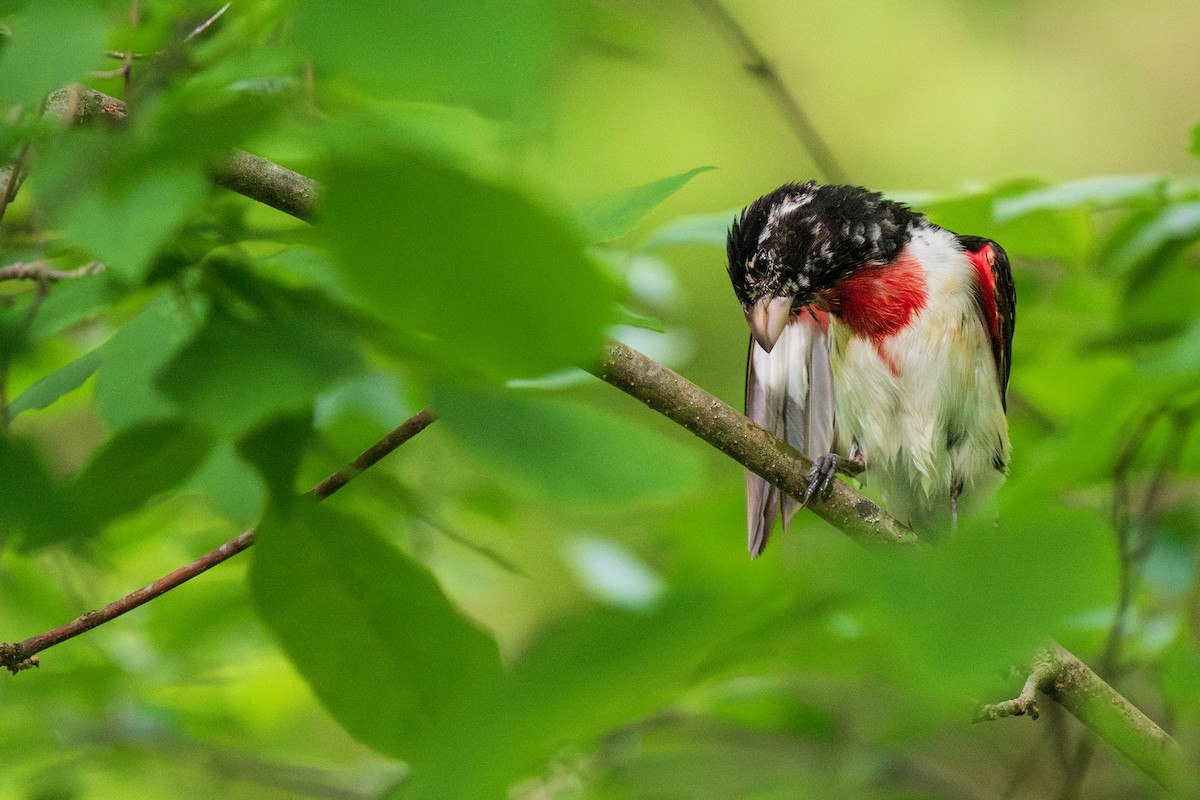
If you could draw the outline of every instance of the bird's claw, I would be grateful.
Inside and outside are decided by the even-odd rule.
[[[803,495],[800,499],[801,507],[807,506],[812,497],[818,493],[823,497],[827,494],[832,481],[843,459],[834,453],[830,453],[820,457],[815,461],[813,466],[806,475],[808,485]]]
[[[835,453],[828,453],[817,458],[813,466],[805,475],[808,484],[803,494],[799,499],[801,508],[805,507],[813,497],[819,493],[822,497],[827,496],[835,475],[839,471],[852,476],[860,474],[864,468],[864,464],[861,458],[855,453],[849,458],[843,457]]]

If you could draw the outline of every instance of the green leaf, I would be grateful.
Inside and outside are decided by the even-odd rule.
[[[62,0],[40,0],[28,7],[19,18],[12,20],[10,39],[0,52],[0,106],[19,105],[37,106],[49,92],[78,80],[93,66],[104,48],[104,23],[89,4]]]
[[[1150,217],[1142,224],[1122,237],[1117,246],[1106,258],[1107,265],[1116,274],[1129,273],[1162,260],[1165,253],[1200,238],[1200,202],[1185,202],[1170,205]]]
[[[98,416],[113,431],[145,421],[166,416],[174,410],[173,404],[156,389],[152,378],[188,340],[189,322],[177,298],[164,291],[156,297],[136,316],[121,326],[103,346],[103,363],[96,376],[93,403]]]
[[[205,460],[214,442],[212,434],[202,428],[184,420],[170,419],[140,424],[126,429],[99,448],[68,488],[78,505],[87,512],[98,528],[120,516],[138,509],[153,497],[175,487],[191,475]]]
[[[29,328],[30,340],[40,341],[55,334],[80,321],[100,314],[111,302],[106,281],[102,275],[96,274],[83,279],[57,283],[52,291],[45,296]]]
[[[1113,175],[1102,176],[1059,184],[996,200],[994,212],[997,222],[1004,223],[1035,211],[1059,211],[1075,209],[1091,210],[1116,206],[1130,206],[1161,201],[1168,180],[1161,176],[1137,176]]]
[[[881,559],[854,557],[855,565],[839,566],[869,598],[869,609],[861,619],[886,649],[889,672],[934,716],[960,714],[964,697],[983,697],[996,682],[996,669],[1026,661],[1047,636],[1062,636],[1080,616],[1108,606],[1115,596],[1115,560],[1107,527],[1096,515],[1080,509],[1065,510],[1048,499],[1043,488],[1041,498],[1007,503],[999,526],[988,520],[968,519],[954,540]],[[1057,571],[1051,585],[1036,564],[1068,564],[1072,569]],[[1028,483],[1016,491],[1030,491]]]
[[[541,635],[511,669],[509,677],[496,693],[462,710],[463,717],[437,743],[439,755],[426,783],[415,788],[411,797],[474,800],[502,796],[500,790],[536,770],[566,745],[589,745],[606,734],[664,707],[696,680],[701,664],[734,636],[757,623],[749,598],[724,601],[706,594],[681,593],[667,599],[654,610],[641,614],[595,611],[577,615]],[[469,727],[472,736],[464,738],[459,732]]]
[[[347,0],[337,3],[303,0],[294,11],[294,29],[304,51],[311,54],[320,74],[342,74],[373,91],[407,99],[460,102],[465,99],[492,111],[510,113],[527,108],[539,94],[544,78],[572,25],[572,5],[554,0],[536,0],[499,4],[481,0],[460,0],[452,5],[430,0],[412,0],[402,3],[379,3],[372,0]]]
[[[346,332],[316,320],[288,316],[247,323],[215,315],[159,374],[155,385],[180,408],[230,435],[238,435],[274,415],[290,415],[308,408],[318,393],[352,372],[359,364],[358,355]]]
[[[666,334],[667,330],[665,325],[659,318],[639,313],[623,305],[619,309],[619,316],[615,323]]]
[[[227,440],[220,440],[214,447],[206,460],[182,489],[205,497],[214,511],[222,515],[235,525],[245,527],[255,523],[261,518],[267,499],[267,493],[260,475],[239,456],[233,443]]]
[[[91,351],[58,369],[34,383],[12,401],[8,408],[9,419],[14,418],[25,410],[43,410],[64,395],[80,387],[100,366],[102,360],[100,348]]]
[[[258,470],[273,495],[279,498],[288,497],[293,491],[301,460],[312,433],[312,414],[298,414],[294,416],[282,416],[269,419],[262,425],[253,429],[238,442],[238,450],[241,456]]]
[[[139,174],[123,182],[84,184],[72,202],[57,215],[65,236],[74,243],[85,248],[115,273],[133,281],[141,279],[155,254],[179,228],[190,211],[205,195],[209,187],[208,179],[196,168],[168,165]]]
[[[444,386],[435,389],[433,403],[446,427],[493,466],[493,473],[539,498],[559,503],[591,505],[618,505],[675,500],[697,492],[704,486],[705,473],[699,450],[663,436],[638,423],[597,409],[529,393],[474,390]]]
[[[653,232],[642,246],[643,251],[670,245],[698,245],[725,248],[728,230],[738,211],[734,209],[727,212],[680,217],[665,224]]]
[[[503,674],[494,639],[456,612],[432,576],[422,567],[356,520],[305,500],[292,505],[290,513],[270,512],[258,532],[250,581],[261,616],[330,714],[354,737],[383,754],[418,762],[430,738],[461,704],[493,689]]]
[[[22,550],[31,550],[50,542],[91,535],[94,531],[88,518],[81,513],[73,499],[53,480],[33,447],[24,441],[0,436],[0,474],[3,478],[3,489],[0,493],[0,547],[17,536]]]
[[[1029,179],[1016,179],[978,191],[937,198],[914,205],[915,209],[926,214],[938,224],[960,234],[987,236],[996,240],[1011,253],[1019,253],[1027,257],[1063,259],[1077,262],[1084,256],[1091,241],[1092,231],[1090,217],[1084,210],[1052,208],[1044,199],[1039,207],[1020,208],[1020,199],[1031,194],[1038,195],[1047,189],[1043,182]],[[1001,219],[1000,210],[1015,202],[1020,214],[1010,213]]]
[[[1157,384],[1165,379],[1194,376],[1200,373],[1200,321],[1193,321],[1186,329],[1166,343],[1162,353],[1155,358],[1140,366],[1140,371],[1146,379]]]
[[[717,168],[713,166],[701,166],[682,173],[599,197],[584,205],[579,212],[580,221],[587,240],[594,243],[609,241],[620,237],[632,230],[636,223],[650,211],[680,189],[695,175]]]
[[[1190,153],[1194,156],[1200,158],[1200,125],[1193,127],[1191,140]]]
[[[603,277],[572,227],[513,188],[484,182],[466,174],[391,150],[376,147],[369,159],[358,153],[329,165],[321,233],[328,236],[347,282],[381,317],[428,349],[430,364],[463,365],[495,378],[527,377],[592,360],[598,352],[604,327],[615,315],[615,286]]]

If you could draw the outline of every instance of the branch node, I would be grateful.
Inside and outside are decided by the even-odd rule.
[[[1060,666],[1048,651],[1043,651],[1038,657],[1019,695],[1012,699],[993,704],[984,704],[974,718],[973,722],[991,721],[1005,717],[1028,715],[1032,721],[1038,719],[1040,713],[1036,700],[1036,692],[1047,691],[1058,678]]]
[[[23,647],[18,643],[0,643],[0,665],[7,669],[14,675],[21,671],[40,666],[40,661],[36,656],[24,657]]]

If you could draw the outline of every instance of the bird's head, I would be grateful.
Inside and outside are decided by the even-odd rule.
[[[811,181],[803,184],[787,184],[753,202],[734,220],[727,238],[728,271],[736,294],[743,307],[754,338],[769,353],[782,332],[791,314],[811,304],[821,305],[822,296],[861,266],[891,262],[910,238],[909,226],[924,219],[904,206],[860,187],[821,185]]]

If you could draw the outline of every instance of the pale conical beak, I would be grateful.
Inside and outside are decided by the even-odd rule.
[[[771,351],[786,326],[794,298],[785,296],[783,297],[764,297],[752,306],[745,308],[746,317],[753,336],[763,350],[767,352]]]

